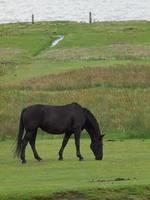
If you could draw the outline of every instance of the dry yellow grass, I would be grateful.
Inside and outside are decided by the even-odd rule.
[[[100,88],[94,88],[92,89],[68,90],[60,92],[35,91],[27,90],[5,90],[1,91],[0,99],[1,103],[0,108],[0,117],[1,123],[0,123],[1,137],[5,136],[15,136],[18,130],[18,126],[19,116],[22,109],[23,108],[29,105],[39,103],[57,105],[61,105],[76,101],[82,105],[90,109],[94,114],[99,122],[101,123],[104,133],[108,133],[107,136],[109,137],[113,137],[113,134],[108,134],[113,132],[115,133],[120,132],[119,137],[135,137],[149,137],[150,123],[149,125],[150,113],[149,101],[150,99],[150,89],[138,89],[134,90],[130,89],[122,89]],[[130,136],[127,134],[130,133]]]
[[[16,56],[20,54],[21,52],[22,54],[22,50],[17,48],[16,49],[14,48],[0,48],[0,59],[2,59],[2,58],[7,56],[8,57],[12,56]]]
[[[71,89],[78,89],[85,88],[100,87],[123,88],[146,88],[150,86],[150,66],[148,65],[117,65],[119,66],[109,67],[104,67],[88,68],[84,68],[77,70],[72,70],[64,73],[52,75],[47,75],[42,77],[30,79],[19,83],[20,84],[3,85],[2,88],[12,88],[21,89],[42,90],[46,90],[53,91]]]
[[[93,47],[89,48],[83,48],[79,47],[73,48],[67,48],[51,49],[47,49],[44,51],[38,56],[36,57],[39,59],[53,59],[57,60],[74,59],[130,59],[137,59],[146,57],[150,56],[150,45],[146,44],[136,44],[122,43],[114,42],[113,44],[105,45],[98,48]]]

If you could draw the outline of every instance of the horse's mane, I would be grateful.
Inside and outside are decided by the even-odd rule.
[[[72,102],[71,105],[74,105],[80,108],[82,108],[82,106],[76,102]]]
[[[92,112],[87,109],[88,108],[83,108],[83,111],[85,115],[86,119],[86,129],[91,130],[93,130],[95,134],[100,134],[99,124],[98,123],[95,117],[92,113]]]

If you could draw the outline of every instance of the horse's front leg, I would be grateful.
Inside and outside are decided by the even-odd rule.
[[[59,151],[59,156],[58,160],[63,160],[63,153],[65,146],[66,146],[71,135],[71,133],[65,133],[63,140],[62,145]]]
[[[80,161],[84,159],[85,158],[81,155],[80,150],[80,135],[81,131],[80,130],[76,130],[74,133],[75,139],[76,153],[76,154]]]

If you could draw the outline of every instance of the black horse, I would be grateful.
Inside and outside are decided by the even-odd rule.
[[[83,107],[76,103],[61,106],[44,105],[38,104],[30,106],[22,110],[20,118],[19,131],[17,139],[16,151],[15,152],[17,156],[21,159],[22,163],[26,163],[25,156],[25,148],[29,141],[35,158],[40,161],[41,159],[36,150],[35,146],[35,142],[38,128],[40,128],[44,131],[53,134],[61,134],[65,133],[62,145],[59,151],[59,160],[63,160],[63,151],[71,135],[74,134],[75,140],[76,150],[76,154],[80,161],[84,159],[80,152],[80,132],[84,129],[88,132],[91,139],[91,143],[90,147],[92,150],[97,160],[101,160],[103,157],[103,141],[102,139],[104,135],[102,135],[97,121],[91,112],[87,109]],[[27,131],[24,133],[24,129]]]

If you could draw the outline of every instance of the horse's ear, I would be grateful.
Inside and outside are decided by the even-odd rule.
[[[100,139],[102,139],[105,135],[104,134],[100,136]]]

